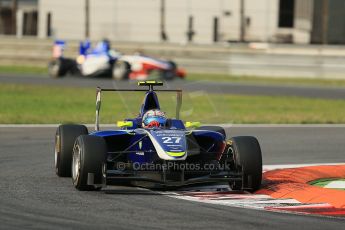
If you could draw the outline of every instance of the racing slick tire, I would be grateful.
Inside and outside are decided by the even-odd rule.
[[[198,130],[205,130],[218,132],[224,135],[225,139],[226,137],[226,133],[224,129],[225,128],[223,128],[219,126],[201,126],[195,129]]]
[[[73,71],[74,70],[76,65],[74,60],[66,58],[60,58],[50,62],[48,66],[48,72],[49,76],[54,77],[52,78],[57,78],[65,76],[69,71]]]
[[[119,60],[120,61],[116,61],[113,67],[112,72],[112,78],[116,80],[127,80],[131,71],[131,67],[129,63],[128,62]]]
[[[176,73],[177,67],[176,63],[172,61],[168,61],[168,62],[171,66],[171,69],[165,70],[161,70],[160,76],[162,80],[172,80],[176,77]]]
[[[73,149],[72,170],[72,178],[73,184],[77,190],[88,191],[97,190],[101,188],[103,183],[105,183],[103,179],[103,170],[102,170],[105,160],[107,149],[105,140],[101,137],[89,135],[82,135],[77,138]]]
[[[173,70],[176,70],[177,68],[177,64],[173,61],[169,60],[171,61],[168,61],[168,62],[172,67]]]
[[[242,173],[242,181],[238,181],[230,182],[230,186],[232,190],[245,190],[253,192],[259,189],[261,185],[262,175],[262,155],[260,146],[258,141],[255,137],[249,136],[237,136],[239,137],[234,137],[229,140],[232,146],[234,160],[234,164],[235,170],[240,170]]]
[[[60,177],[70,177],[71,175],[72,154],[73,148],[74,143],[78,136],[88,134],[88,131],[85,125],[61,125],[56,129],[55,142],[55,168],[56,174]]]

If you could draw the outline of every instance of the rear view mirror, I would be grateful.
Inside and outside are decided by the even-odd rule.
[[[132,127],[133,126],[133,122],[131,121],[118,121],[117,124],[117,126],[121,128],[125,128]]]
[[[199,122],[186,122],[185,125],[186,128],[196,128],[201,126],[201,123]]]

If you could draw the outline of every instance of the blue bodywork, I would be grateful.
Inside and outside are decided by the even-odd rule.
[[[120,56],[118,55],[114,55],[111,49],[110,42],[107,40],[103,40],[97,43],[95,47],[93,48],[90,40],[84,40],[86,41],[81,41],[79,45],[79,55],[83,55],[86,59],[90,57],[105,57],[107,58],[110,65],[112,68],[112,66]]]
[[[197,130],[191,131],[186,129],[182,120],[176,119],[168,119],[167,127],[163,128],[147,129],[142,128],[142,117],[148,110],[155,109],[160,109],[158,98],[154,91],[148,91],[145,95],[143,104],[141,105],[139,117],[130,119],[126,119],[126,121],[132,121],[133,126],[118,130],[109,130],[95,131],[89,135],[93,135],[102,137],[106,140],[108,147],[108,159],[116,158],[116,155],[123,154],[122,159],[128,162],[147,163],[153,163],[161,160],[160,156],[157,153],[157,146],[155,147],[152,141],[156,140],[164,152],[171,153],[171,160],[177,160],[182,159],[187,160],[186,159],[192,150],[194,154],[205,154],[209,153],[213,155],[215,160],[217,156],[218,158],[224,149],[225,138],[221,133],[207,130]]]
[[[139,85],[149,86],[149,90],[138,90],[146,92],[144,98],[138,117],[125,119],[125,122],[121,122],[123,128],[116,130],[99,130],[99,110],[101,106],[100,93],[103,91],[117,91],[114,89],[97,89],[96,104],[96,130],[88,135],[100,136],[105,140],[107,151],[105,158],[105,176],[106,184],[115,183],[122,180],[139,183],[152,183],[156,185],[171,186],[182,186],[188,184],[211,182],[225,182],[241,180],[241,174],[236,171],[229,171],[229,169],[219,169],[219,163],[230,159],[226,146],[225,136],[220,132],[200,129],[190,130],[186,128],[182,120],[172,118],[167,120],[165,126],[157,128],[144,128],[142,125],[142,117],[148,111],[154,109],[160,109],[159,101],[156,93],[153,89],[153,85],[160,85],[149,81]],[[169,164],[175,164],[180,166],[193,165],[201,165],[200,170],[185,170],[180,167],[174,168],[168,168],[164,167]],[[177,100],[176,117],[179,118],[179,110],[181,106],[182,94],[181,90],[169,90],[177,92]],[[144,166],[148,165],[157,166],[163,166],[162,168],[151,170],[146,170],[136,169],[135,165]],[[216,171],[207,170],[203,166],[211,164],[215,166]],[[121,91],[133,91],[125,89]],[[119,165],[125,166],[120,168]]]

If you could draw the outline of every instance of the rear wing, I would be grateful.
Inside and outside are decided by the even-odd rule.
[[[99,123],[100,119],[99,118],[101,106],[101,93],[104,92],[147,92],[151,91],[164,92],[176,92],[176,98],[177,102],[176,107],[176,119],[179,119],[180,115],[180,112],[182,104],[182,90],[180,89],[157,89],[153,90],[153,86],[162,86],[163,84],[162,82],[150,81],[146,81],[144,82],[138,82],[139,87],[140,86],[149,86],[149,90],[141,89],[105,89],[98,87],[96,89],[96,114],[95,127],[95,131],[99,131]]]

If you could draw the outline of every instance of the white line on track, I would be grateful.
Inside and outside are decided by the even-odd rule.
[[[337,181],[333,181],[329,183],[325,186],[323,187],[326,188],[341,189],[345,189],[345,181],[340,181],[341,180]]]
[[[332,165],[344,165],[345,163],[345,162],[343,163],[321,163],[303,164],[290,164],[272,165],[263,165],[263,169],[264,171],[268,171],[278,169],[282,169],[297,168],[302,167],[315,166]]]

